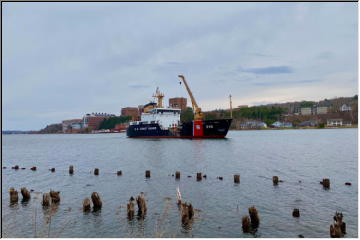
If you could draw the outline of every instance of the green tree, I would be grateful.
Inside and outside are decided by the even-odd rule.
[[[181,113],[180,118],[182,122],[186,122],[191,121],[194,119],[194,114],[192,108],[188,107],[183,111]]]
[[[130,121],[131,119],[131,117],[119,116],[120,117],[116,116],[118,117],[111,117],[103,120],[100,125],[99,129],[111,129],[115,128],[116,123],[117,124],[126,123]]]

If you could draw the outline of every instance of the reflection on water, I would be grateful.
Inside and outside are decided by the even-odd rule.
[[[3,162],[2,203],[3,235],[9,237],[199,237],[296,237],[300,234],[306,237],[329,237],[329,229],[335,211],[343,212],[347,228],[347,237],[357,237],[357,188],[357,129],[336,129],[338,130],[230,131],[227,140],[151,139],[127,139],[124,134],[46,135],[3,135]],[[247,234],[242,233],[241,218],[248,214],[248,208],[254,204],[257,208],[261,221],[257,230]],[[135,216],[129,220],[126,206],[131,196],[137,196],[139,192],[144,192],[147,203],[147,210],[144,217],[138,216],[135,201]],[[176,188],[181,190],[182,198],[193,206],[195,214],[190,224],[182,224],[181,213],[176,201]],[[33,190],[29,201],[22,201],[20,194],[18,203],[10,204],[8,191],[11,186],[18,190],[23,186]],[[98,192],[103,203],[102,209],[83,212],[82,203],[93,192]],[[41,204],[42,193],[46,193],[55,188],[60,191],[61,202],[57,205],[52,204],[44,209]],[[329,190],[323,189],[319,182],[323,178],[330,178],[331,186]],[[292,218],[292,208],[300,208],[301,218]],[[271,180],[275,174],[283,181],[275,187]],[[233,174],[240,174],[240,184],[233,184]],[[200,181],[196,181],[196,172],[208,175]],[[151,170],[151,178],[145,179],[145,170]],[[16,165],[27,170],[17,171],[10,168]],[[69,176],[69,165],[74,165],[74,174]],[[177,170],[181,172],[180,180],[176,180],[174,174]],[[95,168],[101,169],[98,177],[92,173]],[[36,166],[38,171],[29,171],[31,166]],[[56,172],[49,172],[50,167],[56,168]],[[344,182],[351,182],[352,186],[346,186]],[[121,169],[122,176],[115,175]]]

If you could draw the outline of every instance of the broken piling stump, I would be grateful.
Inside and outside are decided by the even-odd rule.
[[[325,189],[329,189],[330,187],[330,180],[328,178],[324,178],[320,183],[322,184]]]
[[[122,175],[122,171],[117,171],[117,176],[121,176]]]
[[[349,186],[353,185],[349,182],[346,182],[345,185]]]
[[[58,192],[50,190],[50,195],[52,204],[53,203],[59,203],[60,201],[60,193],[61,192],[57,191]]]
[[[250,218],[249,216],[245,216],[243,217],[242,218],[242,228],[244,233],[249,233],[251,229],[251,223]]]
[[[147,209],[146,205],[146,201],[144,197],[144,195],[142,192],[136,199],[137,204],[138,208],[138,214],[140,217],[144,217]]]
[[[200,172],[198,173],[197,174],[197,181],[201,181],[202,179],[202,173]]]
[[[180,172],[178,171],[176,171],[175,176],[176,179],[180,179]]]
[[[30,168],[32,171],[36,171],[38,169],[34,166]]]
[[[293,208],[292,216],[295,217],[300,217],[300,213],[299,209],[295,208],[294,210]]]
[[[192,219],[194,215],[194,211],[192,206],[191,203],[187,204],[188,203],[181,203],[181,214],[182,224],[184,225],[188,225],[190,224]]]
[[[13,168],[12,166],[12,169],[18,170],[19,168],[18,164],[17,166],[16,164]]]
[[[10,188],[9,192],[10,196],[10,202],[13,203],[18,202],[18,193],[14,188]]]
[[[51,168],[50,170],[51,172],[55,172],[55,168]]]
[[[31,197],[30,192],[24,187],[22,188],[21,189],[21,193],[24,201],[29,200]]]
[[[74,173],[74,169],[73,165],[70,165],[69,168],[69,174],[72,175]]]
[[[150,178],[151,173],[150,170],[146,170],[145,172],[145,176],[146,178]]]
[[[99,170],[100,169],[96,168],[94,170],[94,175],[99,175]]]
[[[102,202],[98,193],[97,192],[93,192],[91,196],[92,201],[93,203],[94,209],[100,209],[102,206]]]
[[[127,211],[128,219],[131,220],[133,219],[135,210],[134,209],[134,199],[132,196],[129,200],[128,204],[127,205]]]
[[[258,212],[255,206],[253,206],[248,209],[250,217],[252,227],[255,228],[257,228],[259,226],[260,220],[258,213]]]
[[[236,174],[235,176],[234,174],[234,183],[240,183],[240,175]]]
[[[278,176],[274,176],[272,177],[273,185],[278,185],[279,180]]]
[[[343,222],[343,214],[340,212],[336,212],[334,218],[333,216],[334,222],[334,224],[330,226],[330,235],[332,238],[336,238],[343,237],[346,233],[346,224],[347,223]]]
[[[216,178],[220,179],[218,180],[223,180],[223,177],[220,176]]]
[[[85,212],[90,211],[91,207],[91,203],[89,198],[85,198],[83,201],[83,211]]]
[[[45,207],[50,205],[50,194],[48,193],[44,193],[43,195],[42,206],[46,206]]]

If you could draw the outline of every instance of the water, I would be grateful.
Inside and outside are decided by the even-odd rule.
[[[129,139],[123,134],[45,135],[3,135],[3,155],[2,164],[8,168],[3,170],[2,193],[2,220],[4,237],[201,237],[297,237],[299,233],[307,237],[329,237],[329,228],[335,211],[342,211],[347,227],[346,237],[358,237],[358,199],[357,162],[358,156],[357,129],[325,129],[323,130],[296,130],[230,131],[226,140],[153,139]],[[136,196],[143,191],[148,202],[148,210],[144,220],[135,218],[132,222],[127,219],[126,204],[130,196]],[[176,189],[178,185],[184,200],[191,202],[196,210],[195,219],[191,227],[182,227],[179,210],[176,204]],[[260,226],[255,234],[243,234],[241,227],[241,218],[248,214],[247,208],[253,205],[257,207],[261,219]],[[30,202],[10,205],[8,191],[9,187],[34,189]],[[82,213],[82,200],[95,191],[99,193],[104,204],[100,212]],[[35,192],[47,192],[51,189],[60,191],[61,202],[57,209],[43,210],[41,203],[41,194]],[[330,178],[331,186],[330,190],[324,190],[318,181],[326,177]],[[271,179],[275,174],[285,181],[274,187]],[[301,216],[297,219],[292,217],[292,208],[299,208]],[[200,182],[196,181],[196,171],[208,175]],[[233,184],[233,176],[236,172],[240,174],[240,185]],[[74,165],[76,171],[72,177],[68,174],[68,165]],[[181,170],[181,179],[178,181],[170,175]],[[145,179],[144,174],[145,170],[151,170],[151,179]],[[100,176],[94,176],[91,172],[95,168],[100,168]],[[17,164],[27,170],[14,170],[10,167]],[[116,176],[116,170],[122,170],[123,176]],[[36,172],[28,170],[33,166],[38,167]],[[48,170],[52,167],[57,168],[54,174]],[[224,181],[217,180],[216,176],[224,176]],[[353,186],[345,186],[344,182],[351,182]]]

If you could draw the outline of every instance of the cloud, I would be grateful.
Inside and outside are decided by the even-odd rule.
[[[129,85],[130,88],[137,89],[148,88],[151,86],[147,85],[137,84],[138,85],[134,84],[136,85]]]
[[[270,67],[252,68],[242,69],[241,67],[240,70],[241,72],[245,72],[257,74],[279,74],[292,73],[294,72],[292,68],[288,66],[270,66]]]
[[[261,86],[270,86],[283,85],[287,85],[304,84],[308,84],[313,83],[320,82],[323,80],[317,79],[314,79],[310,80],[297,80],[277,81],[259,82],[255,82],[254,85]]]

